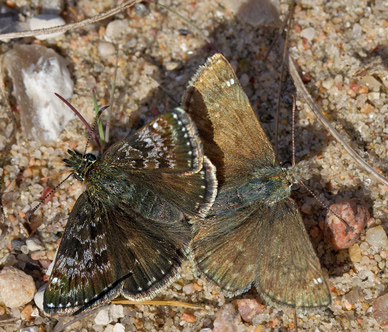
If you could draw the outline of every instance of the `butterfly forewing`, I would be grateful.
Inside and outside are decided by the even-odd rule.
[[[246,174],[252,172],[253,168],[260,165],[275,165],[274,151],[259,122],[231,66],[222,55],[217,54],[207,60],[205,65],[201,67],[190,82],[182,102],[183,107],[190,115],[196,124],[204,145],[205,153],[217,167],[217,172],[222,172],[226,182],[237,180]]]
[[[44,310],[50,314],[68,314],[89,308],[90,309],[116,296],[120,291],[122,278],[131,274],[131,266],[121,266],[116,258],[116,245],[112,240],[114,230],[106,212],[102,206],[91,202],[84,192],[78,199],[70,215],[56,258],[55,264],[44,295]]]

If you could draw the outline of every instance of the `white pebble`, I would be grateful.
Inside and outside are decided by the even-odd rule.
[[[98,52],[99,56],[103,57],[107,57],[112,55],[114,54],[116,50],[113,44],[106,42],[100,42],[98,45]]]
[[[388,247],[388,238],[382,226],[377,226],[367,230],[366,235],[366,240],[371,246],[378,247]]]
[[[245,87],[246,86],[248,85],[249,81],[249,76],[245,73],[241,75],[240,80],[239,80],[241,85]]]
[[[113,328],[113,332],[125,332],[125,328],[123,324],[119,323],[115,324]]]
[[[127,32],[129,25],[128,20],[115,20],[111,22],[107,25],[107,26],[105,34],[105,39],[110,42],[111,41],[118,38],[123,34]]]
[[[110,314],[111,321],[116,321],[120,318],[123,318],[124,316],[124,309],[122,305],[112,305],[110,308],[109,314]]]
[[[17,104],[20,111],[20,119],[22,130],[28,138],[38,141],[48,141],[57,139],[60,133],[69,121],[75,118],[73,112],[60,100],[53,94],[56,92],[66,99],[70,98],[73,92],[73,81],[72,81],[64,59],[53,50],[39,45],[18,45],[5,54],[4,63],[8,72],[14,83],[14,92]]]
[[[188,295],[193,294],[195,291],[194,284],[190,283],[191,284],[184,285],[182,289],[183,293],[187,294]]]
[[[301,35],[302,37],[308,39],[306,40],[310,41],[314,38],[315,34],[315,29],[311,27],[304,29],[301,31]]]
[[[98,312],[94,320],[95,324],[100,325],[108,325],[111,321],[111,319],[109,315],[109,308],[104,308]]]
[[[37,15],[31,18],[30,23],[30,28],[31,30],[47,28],[64,25],[65,23],[64,19],[62,17],[55,15],[48,14],[44,14],[42,15]],[[58,32],[56,33],[40,35],[34,37],[40,40],[43,40],[51,38],[54,38],[63,34],[65,33],[63,32]]]
[[[33,238],[28,238],[26,241],[27,248],[32,252],[37,251],[44,251],[45,249],[45,248],[42,244],[38,239],[31,237]]]

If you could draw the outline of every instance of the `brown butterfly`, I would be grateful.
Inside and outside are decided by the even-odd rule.
[[[221,54],[214,54],[198,71],[191,81],[183,100],[183,107],[190,115],[196,124],[203,142],[205,153],[216,167],[220,187],[216,200],[207,217],[198,221],[198,232],[192,241],[193,254],[197,268],[211,280],[221,287],[229,297],[245,292],[254,284],[263,299],[269,304],[305,308],[327,307],[331,301],[329,289],[322,274],[319,260],[312,246],[296,204],[290,197],[291,185],[297,181],[303,171],[295,168],[289,170],[281,167],[277,163],[274,151],[231,66]]]

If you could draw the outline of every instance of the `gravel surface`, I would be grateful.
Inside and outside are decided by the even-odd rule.
[[[190,78],[214,51],[200,35],[171,13],[161,8],[147,5],[125,11],[110,19],[46,40],[26,38],[0,44],[2,54],[17,44],[37,44],[52,48],[66,59],[74,84],[74,92],[70,102],[89,122],[93,122],[92,89],[96,90],[100,105],[108,103],[115,63],[112,44],[120,48],[112,125],[113,141],[123,137],[158,115],[179,103]],[[368,163],[384,174],[387,170],[388,131],[385,126],[388,110],[386,84],[388,70],[384,63],[388,34],[387,1],[318,1],[306,0],[296,6],[290,34],[290,51],[301,70],[306,85],[316,103],[345,139]],[[388,278],[386,267],[388,247],[385,233],[387,229],[387,188],[359,168],[300,100],[296,116],[296,161],[309,160],[313,177],[306,184],[324,204],[331,204],[346,198],[359,198],[366,202],[373,220],[362,233],[358,241],[349,249],[337,250],[324,242],[322,229],[326,210],[306,191],[300,190],[294,194],[328,280],[333,300],[331,305],[326,311],[298,313],[299,331],[382,331],[385,320],[379,314],[379,323],[373,318],[372,302],[384,294]],[[20,129],[12,136],[13,125],[7,108],[3,102],[0,106],[0,158],[4,160],[3,194],[4,220],[0,227],[0,259],[3,266],[12,266],[32,276],[38,290],[47,280],[47,268],[53,258],[70,211],[83,189],[79,181],[71,179],[61,185],[50,201],[35,213],[34,240],[26,241],[29,236],[24,225],[26,212],[38,203],[45,187],[54,188],[67,175],[62,161],[68,148],[84,149],[88,131],[78,119],[72,121],[55,141],[48,143],[28,140]],[[202,309],[144,305],[114,305],[79,321],[70,329],[82,331],[248,331],[252,332],[290,330],[294,327],[293,310],[267,307],[254,290],[235,298],[225,298],[218,287],[193,273],[192,265],[187,261],[178,280],[157,298],[161,300],[174,300],[203,305]],[[264,0],[258,9],[266,7],[264,20],[253,1],[230,9],[230,1],[202,1],[170,0],[162,3],[191,20],[231,62],[270,139],[274,140],[274,121],[283,46],[277,41],[267,60],[265,56],[278,33],[276,17],[271,17],[273,11]],[[0,307],[0,331],[51,331],[57,322],[39,312],[33,301],[16,308]],[[291,160],[292,97],[296,91],[289,76],[282,84],[279,148],[280,162]],[[115,1],[66,1],[61,15],[67,23],[90,17],[115,5]],[[35,1],[14,0],[13,8],[27,18],[40,13]],[[287,1],[277,5],[282,20],[288,9]],[[362,78],[355,74],[369,65],[371,69]],[[5,155],[6,144],[13,140],[11,151]],[[9,98],[14,115],[18,116],[17,107]]]

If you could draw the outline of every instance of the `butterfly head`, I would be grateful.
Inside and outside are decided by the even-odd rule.
[[[307,161],[301,161],[296,165],[292,167],[287,169],[283,169],[290,184],[297,184],[310,179],[312,175],[310,170],[311,164]]]
[[[70,157],[66,159],[63,159],[64,162],[66,166],[71,168],[74,170],[74,174],[77,179],[81,181],[84,181],[86,175],[89,170],[91,165],[96,161],[96,157],[92,154],[84,154],[84,155],[79,152],[75,150],[68,150]]]

